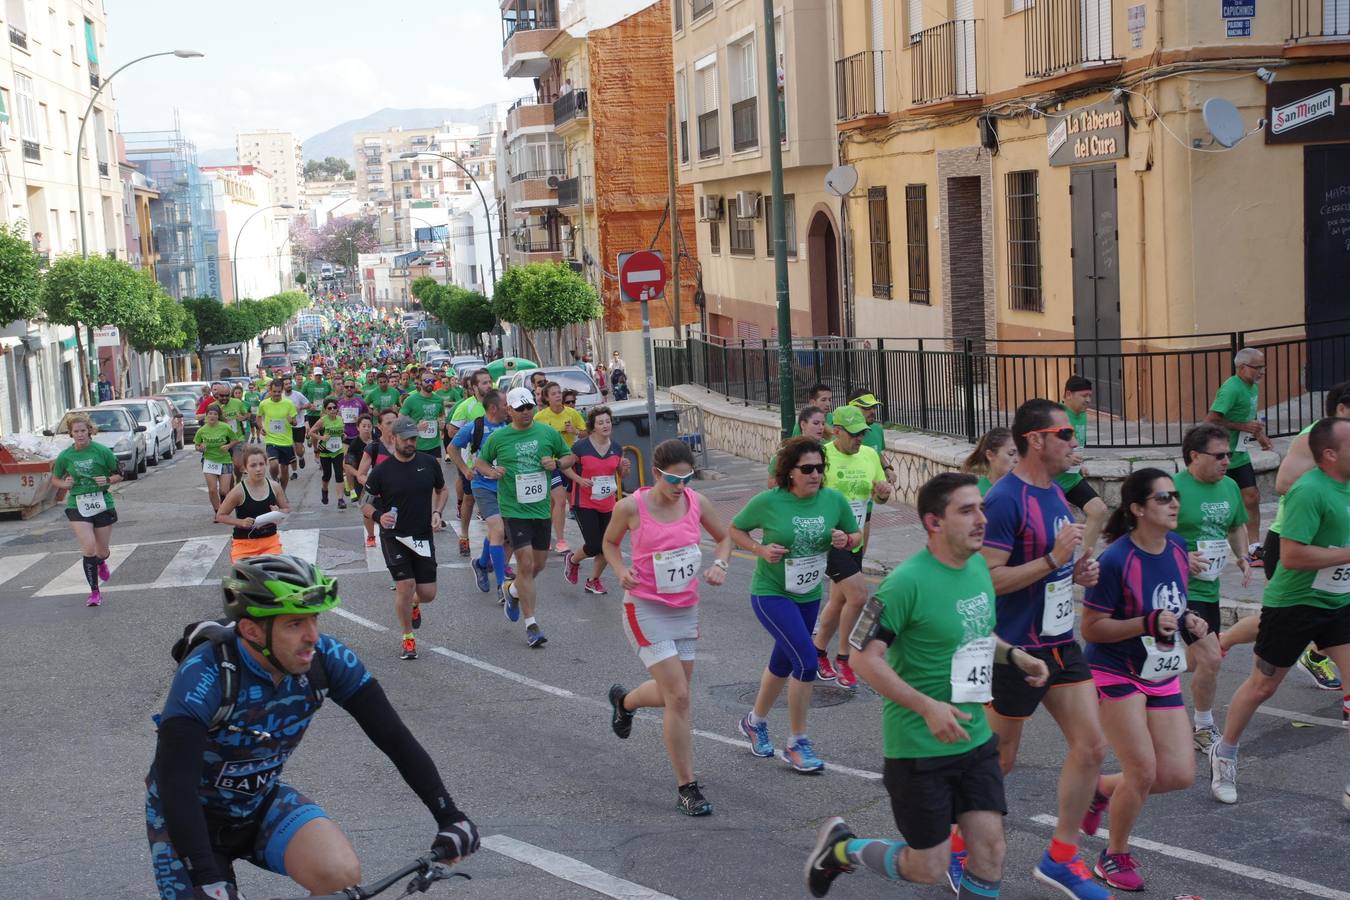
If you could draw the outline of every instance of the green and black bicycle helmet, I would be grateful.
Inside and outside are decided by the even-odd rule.
[[[331,610],[340,604],[336,579],[324,576],[318,567],[293,555],[266,555],[241,559],[233,564],[231,574],[222,580],[225,616],[234,622],[242,618],[264,619],[287,614],[309,615]]]

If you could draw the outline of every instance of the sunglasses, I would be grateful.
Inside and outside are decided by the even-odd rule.
[[[1214,453],[1206,451],[1196,451],[1205,455],[1209,455],[1217,460],[1226,460],[1231,459],[1234,454],[1232,451],[1226,451]]]
[[[803,474],[807,475],[819,473],[823,474],[825,470],[825,463],[819,463],[817,464],[802,464],[794,467]]]
[[[1161,505],[1165,505],[1169,504],[1175,500],[1179,500],[1179,493],[1175,491],[1161,491],[1153,494],[1149,496],[1148,500],[1155,502]]]
[[[515,411],[532,411],[536,408],[534,403],[531,403],[518,406],[512,407]]]
[[[575,407],[577,400],[564,400],[564,405],[571,406]]]
[[[1069,441],[1075,437],[1075,432],[1072,427],[1067,426],[1063,427],[1053,427],[1038,429],[1022,433],[1024,437],[1033,434],[1051,434],[1063,441]]]
[[[668,483],[672,485],[687,485],[695,476],[696,472],[692,471],[686,475],[673,474],[655,467],[655,471]]]

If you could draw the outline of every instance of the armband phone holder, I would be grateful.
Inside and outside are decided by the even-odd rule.
[[[884,607],[882,603],[875,597],[869,597],[864,606],[854,627],[850,633],[848,640],[850,646],[860,651],[866,646],[867,642],[874,638],[877,632],[879,624],[879,617]]]

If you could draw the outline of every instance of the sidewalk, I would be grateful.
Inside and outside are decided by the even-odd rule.
[[[883,577],[926,543],[926,536],[914,507],[894,499],[889,504],[874,506],[870,539],[866,552],[864,572],[875,579]],[[752,496],[767,488],[766,464],[721,451],[709,450],[710,469],[721,476],[697,481],[697,488],[703,496],[713,501],[728,524]],[[1254,569],[1251,584],[1243,589],[1237,567],[1230,565],[1221,582],[1226,622],[1258,612],[1265,579],[1262,570]],[[1262,527],[1263,533],[1275,516],[1276,502],[1270,501],[1262,504]]]

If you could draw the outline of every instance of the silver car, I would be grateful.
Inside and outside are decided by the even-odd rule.
[[[551,366],[518,371],[511,378],[508,388],[528,387],[535,373],[542,373],[549,381],[558,383],[563,390],[575,390],[577,394],[577,409],[584,414],[589,408],[603,404],[603,397],[596,383],[586,371],[574,366]]]
[[[146,428],[136,423],[130,410],[114,407],[109,404],[104,404],[98,407],[73,409],[69,412],[87,415],[97,431],[92,440],[109,448],[117,457],[122,474],[127,480],[136,480],[146,469],[148,457],[147,453]],[[44,436],[69,436],[63,421],[55,430],[44,430]]]
[[[171,412],[168,408],[167,402],[151,398],[111,400],[100,407],[120,407],[129,410],[138,424],[146,427],[147,461],[148,466],[157,466],[160,460],[172,458],[175,450],[176,442]]]

